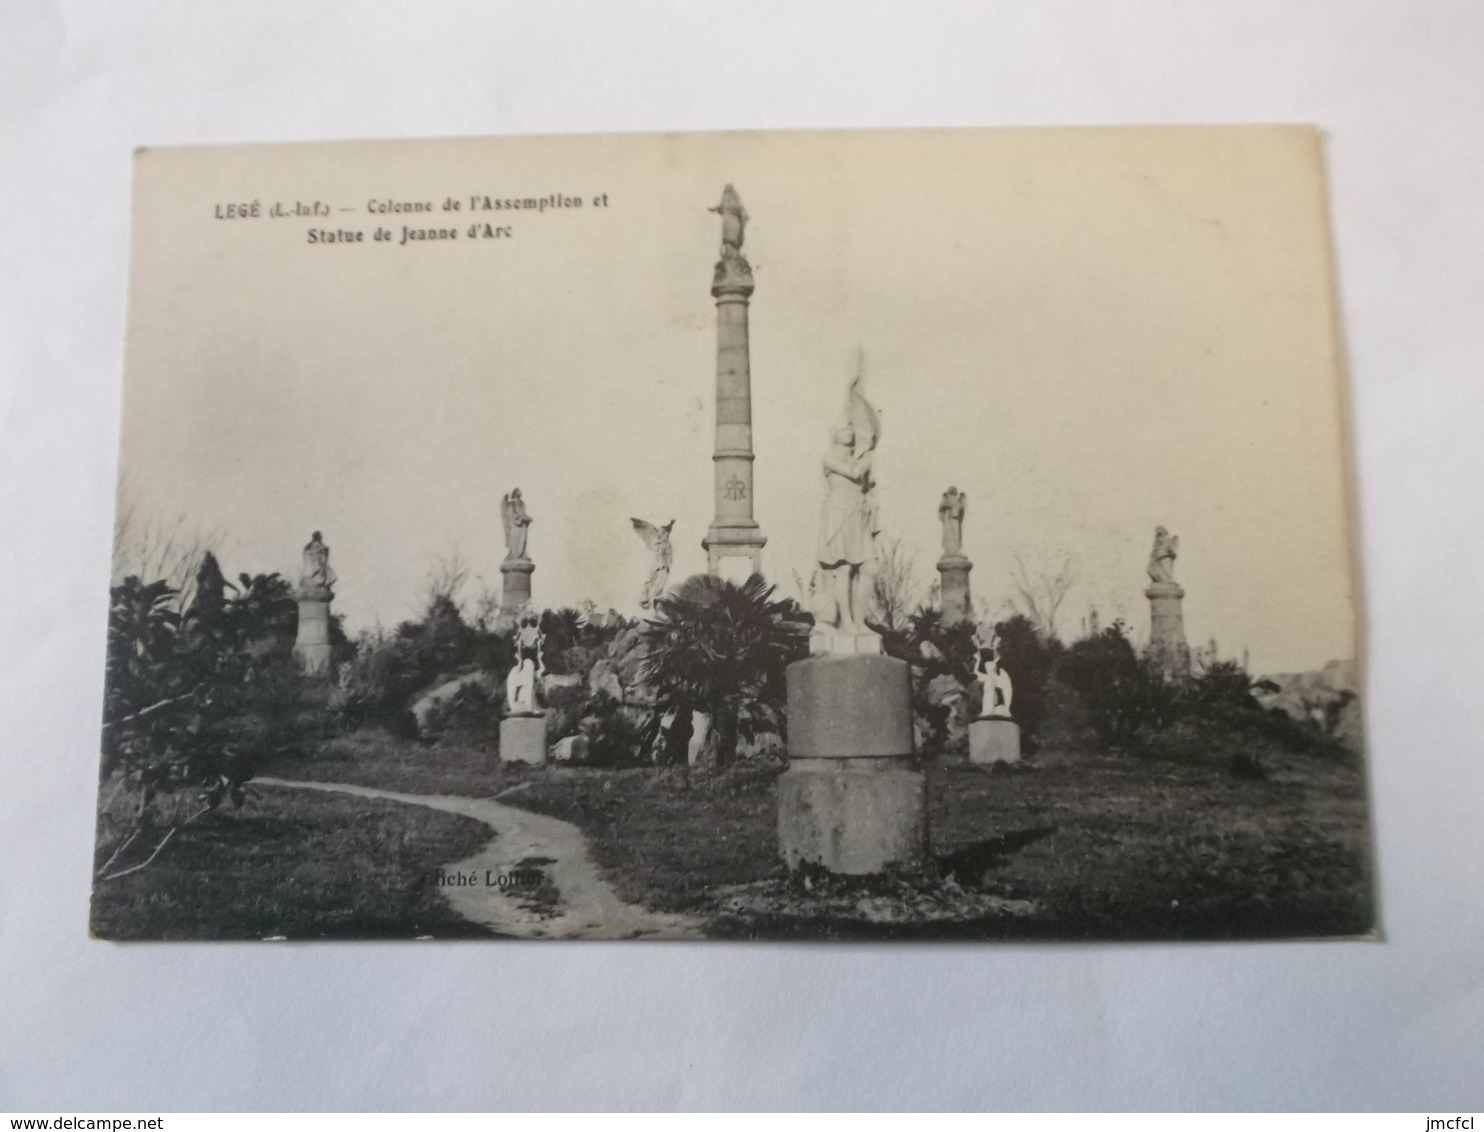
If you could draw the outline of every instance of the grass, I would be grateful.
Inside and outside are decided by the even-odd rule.
[[[470,855],[489,840],[489,828],[472,819],[399,803],[257,786],[241,811],[218,812],[182,829],[158,859],[143,871],[95,886],[90,925],[94,936],[113,940],[399,938],[489,936],[489,932],[455,914],[427,879],[432,870]]]
[[[287,757],[258,766],[258,774],[292,779],[353,784],[410,793],[489,797],[542,772],[522,764],[501,764],[496,753],[443,743],[431,744],[397,738],[378,730],[364,730],[338,737],[324,744],[309,757]]]
[[[657,910],[709,915],[715,934],[802,938],[866,936],[1093,939],[1224,939],[1366,935],[1373,926],[1364,770],[1358,758],[1262,751],[1263,777],[1236,775],[1228,752],[1188,750],[1179,758],[1151,751],[1116,754],[1044,752],[1031,763],[991,773],[960,761],[940,760],[930,770],[930,827],[941,876],[975,894],[1035,903],[1036,913],[949,924],[854,924],[797,917],[741,917],[725,912],[726,889],[735,885],[790,885],[776,853],[776,765],[745,766],[714,775],[665,770],[603,770],[502,766],[487,753],[362,733],[336,740],[310,759],[265,769],[269,773],[417,792],[491,796],[519,787],[502,801],[568,821],[583,830],[596,863],[623,899]]]
[[[930,775],[930,826],[941,873],[977,893],[1037,903],[1037,914],[918,926],[721,918],[714,925],[719,934],[775,937],[926,936],[1082,939],[1221,939],[1360,935],[1373,927],[1363,774],[1358,766],[1296,757],[1272,769],[1266,781],[1236,779],[1222,766],[1205,767],[1126,756],[1078,756],[992,773],[962,763],[938,765]],[[625,899],[664,911],[717,912],[724,887],[783,878],[776,847],[776,785],[770,773],[744,771],[686,782],[674,773],[631,771],[541,778],[510,801],[582,827],[598,864]],[[881,887],[866,881],[863,896]]]

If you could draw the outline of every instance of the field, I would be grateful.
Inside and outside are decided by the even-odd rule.
[[[568,821],[582,830],[597,866],[622,899],[654,910],[695,914],[706,920],[710,934],[729,936],[1125,939],[1195,939],[1364,935],[1373,925],[1363,766],[1354,758],[1317,755],[1267,756],[1265,779],[1236,776],[1225,760],[1166,759],[1137,754],[1043,754],[1027,765],[991,772],[946,759],[930,767],[931,828],[939,875],[926,881],[892,878],[868,882],[789,878],[776,858],[776,763],[719,772],[505,768],[486,753],[362,734],[330,744],[308,762],[272,767],[273,774],[418,792],[487,797]],[[947,908],[958,901],[970,912],[915,924],[903,908]]]
[[[455,937],[485,936],[489,933],[455,914],[425,879],[437,866],[463,858],[487,841],[488,831],[477,821],[412,806],[254,786],[242,811],[222,812],[183,828],[166,851],[145,870],[95,886],[90,927],[94,936],[114,940],[372,938]]]

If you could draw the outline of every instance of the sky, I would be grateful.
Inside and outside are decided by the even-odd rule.
[[[1078,575],[1059,622],[1073,636],[1091,608],[1148,638],[1145,565],[1156,524],[1180,536],[1187,636],[1266,672],[1303,670],[1355,655],[1347,465],[1320,142],[1308,128],[1188,128],[672,135],[343,143],[140,151],[136,159],[133,252],[121,459],[122,493],[155,522],[218,534],[227,573],[279,570],[293,579],[311,530],[323,530],[339,580],[335,605],[351,632],[413,616],[437,558],[457,554],[470,569],[467,597],[500,585],[500,497],[518,485],[529,505],[534,601],[636,610],[648,556],[629,519],[674,520],[675,580],[706,568],[700,541],[711,518],[716,312],[709,289],[721,222],[708,211],[731,181],[751,216],[744,245],[757,282],[750,309],[756,516],[766,537],[764,573],[790,595],[812,569],[825,454],[859,344],[883,429],[876,465],[883,532],[906,545],[925,590],[939,552],[938,498],[950,484],[968,493],[964,540],[975,599],[993,613],[1012,596],[1015,559],[1041,572],[1070,559]],[[564,197],[581,207],[469,211],[481,199]],[[402,226],[457,228],[458,239],[401,243]],[[362,231],[362,242],[310,242],[310,229]],[[324,204],[328,215],[270,217],[296,202]],[[384,202],[429,204],[430,212],[372,212]],[[473,223],[509,228],[508,236],[469,239]],[[257,218],[221,215],[257,201]]]

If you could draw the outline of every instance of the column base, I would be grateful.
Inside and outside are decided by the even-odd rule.
[[[871,875],[892,867],[913,871],[923,868],[928,861],[928,817],[926,775],[911,768],[912,759],[794,760],[778,780],[779,799],[778,824],[780,851],[789,869],[812,864],[843,875]]]
[[[968,576],[974,565],[966,556],[958,555],[941,558],[935,567],[940,574],[940,604],[943,626],[950,626],[973,620],[973,608]]]
[[[547,759],[547,720],[545,714],[533,715],[510,715],[500,722],[499,761],[506,763],[516,762],[534,765],[544,765]]]
[[[330,676],[332,649],[329,638],[329,601],[316,598],[306,598],[301,596],[298,600],[298,620],[293,653],[305,676],[318,678]]]
[[[1000,718],[975,719],[969,726],[970,761],[975,764],[986,765],[1001,763],[1012,765],[1018,763],[1021,757],[1020,728],[1013,720]]]

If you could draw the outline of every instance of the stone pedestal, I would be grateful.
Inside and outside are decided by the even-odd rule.
[[[1145,591],[1151,607],[1150,659],[1170,678],[1186,677],[1190,670],[1190,652],[1184,631],[1182,602],[1185,594],[1177,582],[1154,582]]]
[[[510,715],[501,721],[500,728],[499,757],[502,762],[516,762],[543,766],[547,758],[547,720],[544,714]]]
[[[1020,728],[1013,720],[1006,718],[979,718],[969,724],[969,758],[973,764],[988,765],[997,763],[1014,764],[1019,762],[1021,757]]]
[[[500,567],[502,575],[502,596],[498,618],[508,627],[531,603],[532,584],[531,577],[535,568],[533,561],[528,558],[502,560]]]
[[[329,635],[329,612],[330,600],[328,596],[310,596],[302,592],[297,596],[298,620],[296,637],[293,652],[305,675],[313,677],[326,677],[330,675],[331,659],[331,645]]]
[[[862,875],[880,872],[890,866],[912,869],[923,866],[928,858],[926,777],[918,768],[913,745],[910,670],[904,662],[881,655],[815,656],[788,667],[789,767],[779,779],[779,837],[781,854],[790,869],[809,863],[841,874]]]
[[[946,627],[973,620],[973,609],[969,583],[969,574],[974,565],[966,556],[960,554],[941,557],[936,567],[940,574],[940,600],[942,615],[942,624]]]

